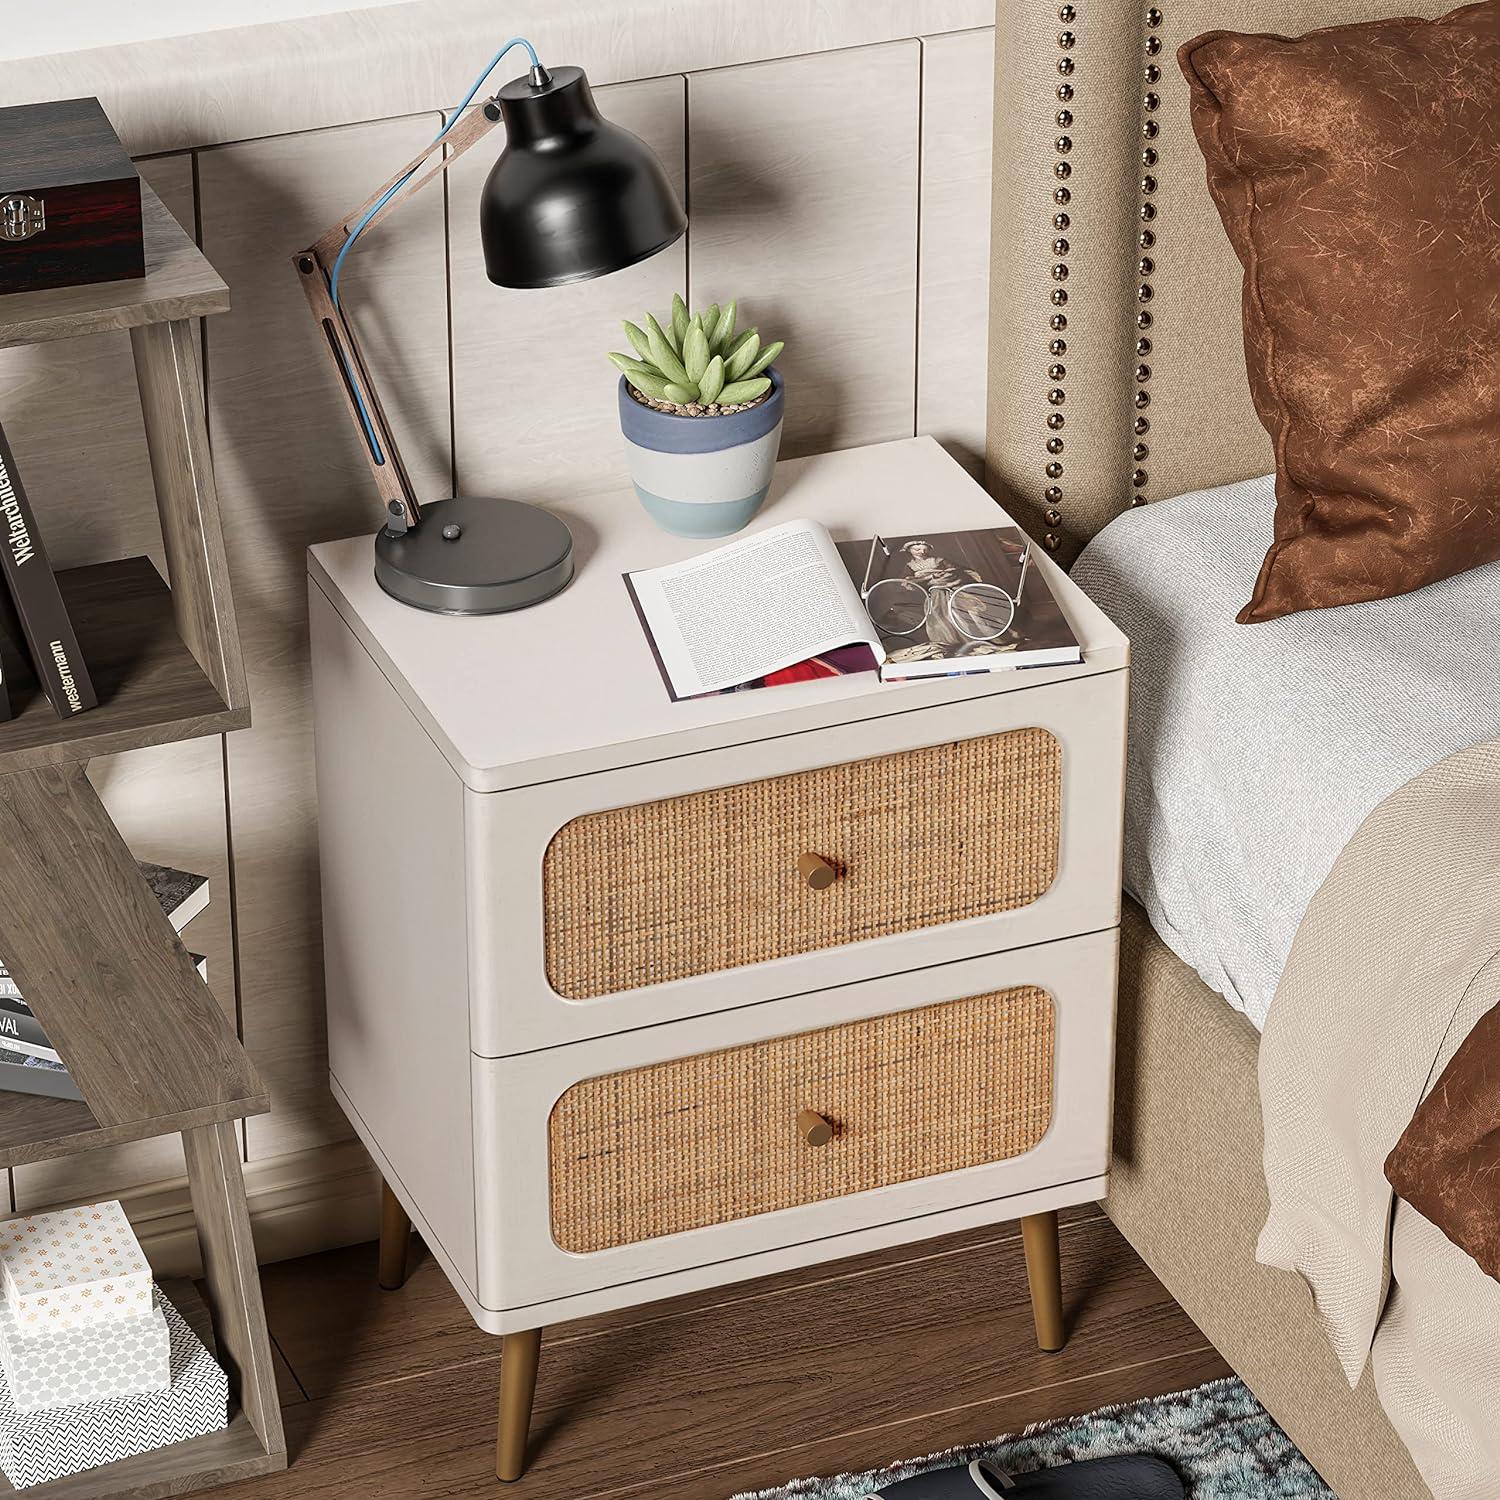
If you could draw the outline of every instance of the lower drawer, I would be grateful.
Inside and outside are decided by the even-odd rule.
[[[1108,1167],[1117,933],[1108,931],[508,1058],[473,1060],[479,1301],[501,1311],[826,1239],[833,1259],[841,1234],[910,1220],[911,1240],[924,1237],[923,1217],[965,1205],[993,1203],[995,1221],[1007,1219],[1005,1198],[1102,1176]],[[725,1269],[725,1281],[754,1272]]]
[[[566,1251],[591,1252],[1012,1158],[1034,1149],[1051,1123],[1054,1094],[1054,1004],[1048,991],[1028,984],[585,1080],[566,1091],[548,1121],[552,1237]]]

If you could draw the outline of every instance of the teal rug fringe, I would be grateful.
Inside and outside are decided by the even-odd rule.
[[[977,1457],[992,1457],[1007,1471],[1018,1473],[1096,1457],[1136,1453],[1157,1455],[1172,1463],[1184,1481],[1188,1500],[1337,1500],[1329,1488],[1242,1382],[1232,1377],[1179,1393],[1104,1408],[1081,1416],[1037,1423],[1021,1434],[861,1473],[797,1480],[783,1487],[735,1496],[735,1500],[853,1500],[922,1471],[967,1464]]]

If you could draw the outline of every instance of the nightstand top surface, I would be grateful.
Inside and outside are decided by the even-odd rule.
[[[478,791],[501,790],[993,694],[1041,688],[1049,683],[1126,668],[1128,642],[1040,549],[1034,555],[1085,651],[1083,664],[886,685],[873,672],[675,703],[669,699],[621,575],[691,557],[723,543],[673,537],[656,528],[628,486],[551,506],[574,532],[577,575],[567,591],[532,609],[488,617],[451,618],[410,609],[385,595],[375,583],[370,535],[317,545],[309,553],[310,583],[326,595],[468,786]],[[824,523],[837,541],[930,528],[952,530],[1011,524],[1006,514],[933,439],[921,437],[781,462],[768,500],[751,531],[806,517]]]

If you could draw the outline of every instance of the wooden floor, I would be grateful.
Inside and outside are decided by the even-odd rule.
[[[1221,1360],[1097,1209],[1066,1215],[1061,1240],[1070,1341],[1062,1353],[1040,1355],[1033,1341],[1018,1225],[1000,1226],[549,1329],[544,1343],[528,1475],[504,1491],[522,1500],[625,1496],[718,1500],[806,1475],[861,1468],[1015,1430],[1034,1421],[1191,1386],[1229,1373]],[[384,1294],[376,1289],[375,1247],[369,1244],[264,1269],[270,1326],[276,1342],[292,1463],[288,1473],[234,1487],[234,1500],[382,1500],[499,1494],[492,1471],[499,1342],[477,1331],[436,1266],[422,1253],[404,1291]]]

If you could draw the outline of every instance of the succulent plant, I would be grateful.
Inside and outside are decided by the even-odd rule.
[[[765,373],[784,349],[784,341],[763,344],[755,327],[736,332],[738,302],[732,301],[722,308],[716,303],[699,313],[690,313],[681,296],[674,295],[670,314],[662,323],[647,312],[643,328],[627,320],[622,324],[635,354],[609,353],[609,359],[637,391],[652,401],[683,407],[739,407],[756,401],[771,388],[771,381]]]

